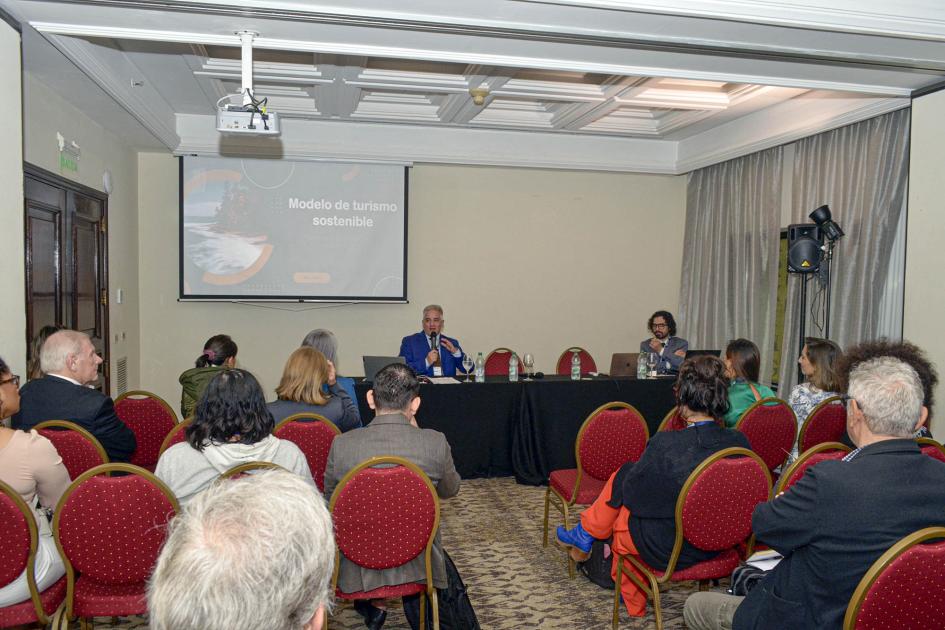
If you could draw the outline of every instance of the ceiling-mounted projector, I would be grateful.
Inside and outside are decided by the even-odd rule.
[[[241,58],[242,84],[240,93],[223,96],[217,102],[217,131],[223,133],[275,136],[280,135],[279,119],[277,113],[267,110],[268,98],[258,99],[254,96],[252,74],[253,70],[252,51],[252,42],[257,33],[250,31],[240,31],[235,34],[239,36],[242,52]],[[233,102],[223,103],[231,99],[240,99],[239,104]]]

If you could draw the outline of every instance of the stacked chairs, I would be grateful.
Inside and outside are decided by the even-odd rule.
[[[641,457],[649,438],[649,431],[642,414],[631,405],[623,402],[610,402],[599,407],[591,413],[581,426],[575,441],[576,468],[555,470],[550,473],[544,506],[543,547],[548,545],[549,506],[553,503],[563,517],[565,529],[571,526],[569,520],[571,507],[577,504],[585,505],[593,502],[601,492],[608,478],[624,464],[630,461],[636,461]],[[570,577],[574,578],[574,565],[569,556],[568,564]]]
[[[420,627],[425,629],[426,598],[431,602],[434,629],[439,630],[439,619],[437,591],[433,584],[431,553],[439,525],[440,507],[435,487],[423,471],[413,463],[398,457],[373,457],[359,464],[342,478],[331,497],[329,507],[335,526],[337,551],[332,587],[337,597],[347,600],[403,597],[420,593]],[[386,586],[364,592],[343,592],[338,587],[341,555],[359,567],[382,570],[400,567],[423,555],[426,577],[423,583],[412,582]]]
[[[61,577],[57,582],[40,592],[37,586],[34,570],[39,537],[36,519],[32,510],[15,490],[4,483],[0,482],[0,574],[0,588],[7,586],[26,571],[30,597],[23,602],[0,608],[0,628],[36,623],[45,626],[66,596],[66,576]]]
[[[86,471],[101,465],[109,463],[109,459],[105,450],[94,436],[82,427],[72,422],[60,420],[48,420],[37,424],[34,428],[38,433],[51,441],[61,457],[71,479],[75,480]]]
[[[852,596],[845,615],[843,625],[844,630],[877,630],[891,628],[945,628],[945,600],[941,597],[945,587],[945,540],[945,527],[929,527],[910,534],[895,544],[876,560],[860,581]],[[940,540],[934,544],[927,541]]]
[[[92,469],[79,476],[64,493],[57,506],[53,522],[53,533],[66,567],[66,604],[57,612],[52,628],[65,630],[74,617],[82,619],[83,630],[89,627],[91,618],[98,616],[125,616],[146,613],[146,585],[166,536],[167,524],[180,509],[176,498],[163,483],[147,470],[128,464],[107,464]],[[110,473],[123,473],[119,476],[109,476]]]
[[[115,410],[120,420],[132,430],[136,439],[136,448],[130,459],[130,463],[147,469],[153,472],[160,454],[161,446],[166,436],[177,424],[177,416],[168,403],[155,394],[141,390],[126,392],[115,399]]]
[[[648,565],[639,557],[628,555],[618,555],[614,596],[613,629],[619,625],[620,590],[622,579],[631,579],[652,600],[657,630],[663,630],[662,613],[660,605],[660,585],[670,581],[705,581],[729,576],[740,561],[737,547],[751,536],[751,516],[755,506],[768,500],[771,489],[771,482],[767,466],[757,454],[746,449],[736,447],[722,450],[712,455],[695,468],[686,481],[678,497],[675,510],[676,534],[675,542],[665,571],[660,571]],[[677,571],[676,566],[684,539],[699,549],[721,552],[717,557]],[[645,577],[640,578],[635,571],[625,569],[626,562]]]
[[[735,429],[745,434],[753,450],[758,454],[768,467],[769,471],[773,471],[784,464],[793,449],[797,432],[796,416],[790,406],[783,400],[776,398],[764,398],[755,403],[747,409],[736,424]]]
[[[486,376],[500,376],[509,374],[509,362],[513,351],[505,347],[501,347],[495,349],[487,355],[484,367]],[[524,373],[524,365],[519,357],[518,366],[518,371],[520,374]]]
[[[821,443],[840,441],[846,429],[846,409],[841,396],[835,396],[824,400],[811,410],[801,428],[798,437],[798,452],[804,452]]]
[[[596,363],[588,351],[580,347],[575,346],[564,350],[559,357],[556,366],[556,374],[561,375],[570,375],[571,371],[571,364],[573,353],[577,351],[581,364],[581,374],[586,374],[597,371]]]
[[[336,425],[322,416],[312,413],[301,413],[287,417],[276,426],[273,433],[277,438],[284,439],[292,442],[298,446],[305,456],[312,476],[320,491],[324,492],[324,476],[329,452],[334,439],[341,433]]]

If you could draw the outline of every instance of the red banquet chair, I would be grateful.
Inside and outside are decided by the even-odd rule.
[[[162,444],[166,436],[177,424],[177,416],[168,403],[155,394],[142,390],[128,391],[116,398],[114,404],[116,413],[121,421],[131,429],[136,439],[136,448],[130,459],[130,463],[147,469],[153,472],[160,454]]]
[[[44,627],[65,597],[66,591],[66,576],[62,577],[46,590],[39,592],[34,575],[35,558],[37,551],[39,534],[35,517],[32,510],[14,489],[0,481],[0,547],[3,551],[0,555],[0,589],[10,584],[26,571],[30,597],[23,602],[0,608],[0,629],[39,622]]]
[[[424,472],[416,465],[403,458],[386,456],[371,458],[357,465],[342,478],[331,497],[329,507],[335,527],[336,557],[332,586],[337,597],[347,600],[403,597],[420,593],[420,627],[425,628],[426,597],[432,603],[433,628],[439,630],[437,591],[433,585],[431,553],[440,520],[440,506],[435,487]],[[381,570],[399,567],[423,554],[426,574],[425,583],[411,583],[384,586],[370,591],[344,592],[337,587],[341,561],[340,554],[360,567]]]
[[[798,438],[798,452],[804,452],[816,445],[827,442],[839,442],[842,438],[846,429],[846,409],[841,396],[835,396],[824,400],[811,410],[800,430]]]
[[[800,454],[796,460],[781,473],[773,493],[774,497],[793,486],[806,472],[810,467],[822,461],[843,459],[851,450],[849,447],[839,442],[825,442],[816,445]]]
[[[596,363],[588,351],[580,347],[575,346],[564,350],[559,357],[556,368],[556,374],[561,375],[570,375],[571,371],[572,354],[577,350],[581,365],[581,374],[587,374],[591,372],[597,372],[597,368]]]
[[[39,434],[51,441],[62,459],[71,479],[75,479],[88,470],[109,463],[108,455],[96,438],[84,428],[74,423],[61,420],[48,420],[37,424],[34,428]]]
[[[158,457],[171,447],[186,440],[186,429],[192,423],[192,419],[188,418],[182,422],[175,425],[167,434],[162,442],[158,453]]]
[[[620,587],[625,574],[652,600],[657,630],[663,629],[659,586],[669,581],[705,581],[729,576],[741,560],[736,548],[750,537],[752,512],[757,504],[767,501],[771,488],[771,480],[766,465],[758,455],[746,449],[734,447],[713,454],[696,467],[687,479],[677,499],[675,514],[676,537],[666,570],[660,571],[648,565],[638,556],[619,555],[614,595],[613,628],[617,628],[619,623]],[[677,571],[676,565],[684,539],[699,549],[721,552],[717,557]],[[634,572],[625,569],[625,561],[645,576],[646,582]]]
[[[160,480],[147,470],[128,464],[109,464],[90,469],[77,478],[64,493],[56,509],[53,524],[53,533],[66,567],[67,588],[65,605],[57,614],[52,628],[65,630],[74,617],[82,618],[83,628],[87,627],[89,618],[99,616],[125,616],[146,613],[146,582],[152,571],[165,538],[168,523],[179,510],[177,499]],[[107,476],[112,472],[125,473],[120,476]]]
[[[238,479],[250,474],[254,471],[263,470],[279,470],[286,471],[286,469],[276,463],[265,461],[250,461],[232,467],[217,477],[217,481],[221,481]]]
[[[945,462],[945,448],[942,444],[931,438],[918,438],[916,441],[919,446],[921,451],[925,454],[941,461]]]
[[[504,347],[500,347],[489,353],[486,359],[484,367],[486,376],[499,376],[508,375],[509,371],[509,363],[511,356],[512,350]],[[519,359],[518,371],[520,375],[524,373],[524,365],[520,357]]]
[[[771,471],[784,464],[791,452],[794,445],[797,432],[796,416],[790,406],[783,400],[776,398],[765,398],[756,402],[745,411],[734,428],[745,435],[754,451],[759,455]]]
[[[329,452],[334,439],[341,433],[336,425],[322,416],[312,413],[299,413],[287,417],[276,426],[273,433],[277,438],[284,439],[292,442],[298,446],[305,456],[313,478],[320,491],[324,491],[324,476]]]
[[[576,504],[588,505],[597,498],[609,477],[625,463],[639,460],[649,439],[649,430],[641,413],[630,404],[623,402],[610,402],[600,406],[589,415],[580,428],[575,443],[576,468],[555,470],[550,473],[545,499],[543,529],[543,546],[548,547],[549,507],[552,503],[563,516],[565,529],[570,527],[569,516],[571,507]],[[574,578],[574,566],[569,556],[569,575]]]
[[[899,541],[876,560],[860,581],[852,596],[845,615],[843,625],[844,630],[884,630],[891,628],[910,630],[945,628],[945,600],[941,597],[945,588],[945,539],[945,527],[929,527],[910,534]],[[926,542],[938,539],[936,543]]]
[[[659,426],[656,432],[673,431],[677,431],[685,429],[687,425],[685,421],[678,412],[678,407],[674,406],[664,417]]]

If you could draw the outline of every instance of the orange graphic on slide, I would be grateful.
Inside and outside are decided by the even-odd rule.
[[[204,283],[216,285],[232,285],[242,283],[256,274],[265,266],[271,256],[274,247],[271,244],[266,243],[261,246],[260,256],[248,267],[241,271],[229,274],[219,274],[208,272],[204,273],[202,279]]]

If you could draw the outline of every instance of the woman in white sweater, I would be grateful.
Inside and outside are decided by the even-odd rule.
[[[271,462],[299,475],[310,484],[314,484],[305,456],[295,444],[272,436],[274,420],[266,405],[263,392],[258,382],[250,372],[239,369],[225,368],[209,382],[195,409],[193,422],[186,430],[186,441],[170,448],[160,457],[155,473],[175,494],[182,506],[194,496],[204,490],[222,474],[234,466],[255,461]]]

